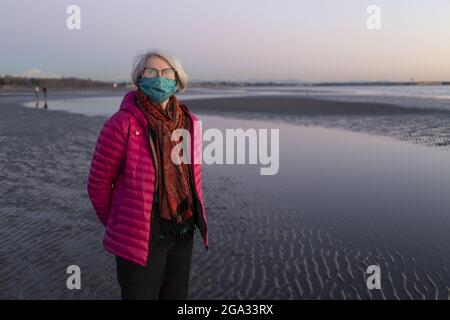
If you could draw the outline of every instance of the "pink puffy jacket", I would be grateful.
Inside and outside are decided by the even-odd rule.
[[[88,178],[87,189],[92,204],[99,219],[105,227],[103,245],[106,250],[114,254],[143,266],[146,265],[149,252],[149,243],[151,227],[151,216],[155,183],[155,170],[148,131],[147,120],[137,105],[135,91],[130,91],[124,96],[119,110],[107,119],[99,135],[93,156]],[[187,108],[184,104],[179,104],[189,113],[191,120],[191,144],[192,166],[195,188],[194,192],[197,196],[197,217],[196,224],[201,233],[206,250],[208,250],[208,237],[201,179],[201,162],[196,160],[202,151],[201,138],[201,127],[198,120]]]

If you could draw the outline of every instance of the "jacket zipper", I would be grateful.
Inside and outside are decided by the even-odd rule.
[[[146,128],[147,136],[148,138],[151,146],[152,152],[152,156],[155,168],[155,187],[156,185],[157,187],[158,179],[158,165],[156,153],[154,145],[151,137],[149,133],[149,126],[147,121],[147,130]],[[136,100],[136,102],[142,109],[142,107],[138,100]],[[156,187],[155,188],[156,191]]]
[[[193,186],[195,194],[200,204],[202,219],[204,221],[205,231],[205,236],[207,232],[207,224],[204,218],[203,206],[202,206],[200,198],[196,189],[195,176],[193,170],[193,163],[191,166],[191,170],[193,181]]]
[[[205,236],[207,232],[207,224],[204,217],[204,213],[202,204],[196,188],[195,177],[195,175],[193,169],[193,164],[192,162],[190,168],[191,170],[193,183],[193,187],[194,191],[199,203],[200,203],[201,213],[202,219],[204,223],[205,231]],[[191,126],[193,125],[193,121],[191,117],[189,117]],[[191,138],[192,140],[192,137]]]
[[[151,212],[150,213],[150,219],[149,238],[149,242],[148,240],[149,245],[149,249],[150,251],[150,246],[152,234],[153,216],[153,211],[155,203],[155,192],[157,188],[158,184],[158,166],[157,159],[155,151],[155,148],[151,137],[148,133],[149,129],[147,125],[147,136],[149,140],[151,146],[152,152],[152,156],[154,164],[155,176],[155,184],[153,196]],[[149,257],[150,256],[147,256],[147,262]]]
[[[149,138],[149,141],[151,145],[153,161],[154,161],[155,169],[155,191],[158,181],[158,164],[157,160],[156,151],[151,137],[148,134]],[[147,131],[148,133],[148,129],[147,127]]]

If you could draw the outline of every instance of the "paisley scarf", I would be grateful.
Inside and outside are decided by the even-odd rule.
[[[193,213],[193,203],[191,186],[190,182],[189,165],[184,163],[178,164],[173,163],[171,156],[173,149],[180,141],[172,141],[171,137],[174,130],[179,129],[184,129],[189,130],[190,120],[187,113],[182,109],[175,95],[171,95],[165,111],[160,104],[158,104],[149,99],[139,88],[136,93],[138,105],[143,112],[149,124],[156,136],[156,144],[155,148],[156,155],[157,167],[160,215],[161,219],[172,220],[175,224],[185,223],[188,218],[192,217]]]

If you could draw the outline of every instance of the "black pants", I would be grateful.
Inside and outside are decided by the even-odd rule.
[[[149,255],[146,266],[142,266],[117,256],[116,255],[118,281],[121,287],[121,296],[123,300],[138,299],[154,300],[157,299],[187,299],[188,293],[194,235],[188,235],[185,239],[178,241],[173,237],[158,240],[159,221],[155,215],[159,213],[155,210],[152,216],[152,221],[151,240],[149,244]]]

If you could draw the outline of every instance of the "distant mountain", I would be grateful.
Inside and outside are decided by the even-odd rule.
[[[23,73],[23,74],[18,77],[30,78],[49,79],[58,79],[63,77],[59,75],[54,73],[48,72],[43,71],[37,68],[31,68]]]

